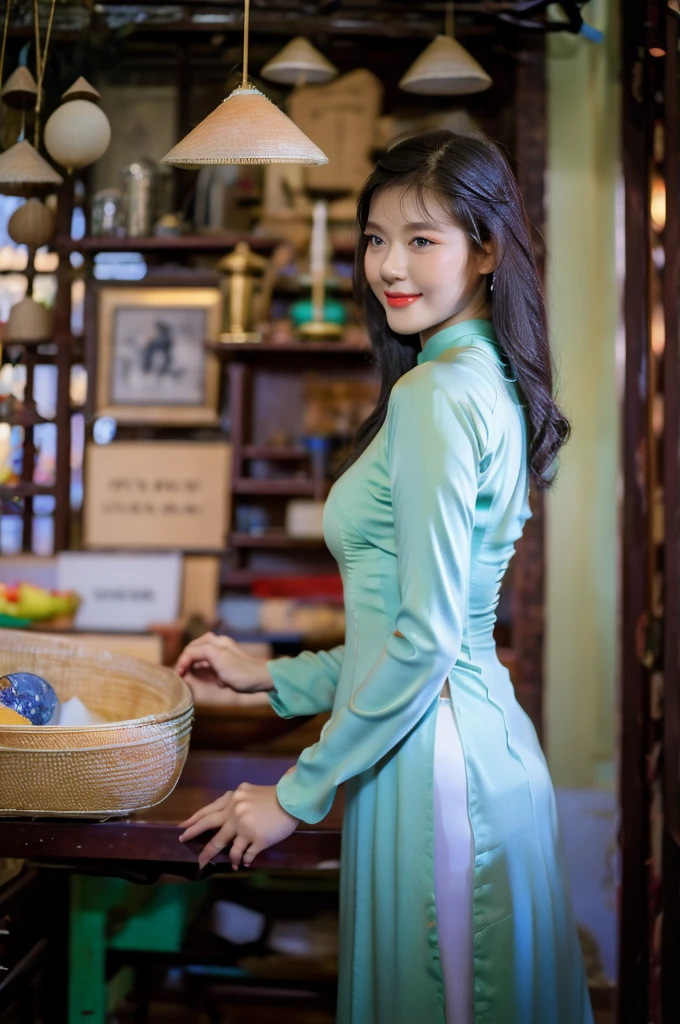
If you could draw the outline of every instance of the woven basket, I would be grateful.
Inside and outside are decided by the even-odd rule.
[[[78,727],[56,726],[0,725],[0,816],[15,815],[38,817],[69,816],[100,818],[127,815],[159,803],[173,791],[187,756],[194,708],[189,688],[174,671],[136,659],[85,648],[76,641],[4,629],[0,633],[0,675],[15,671],[33,672],[49,680],[62,702],[77,695],[90,710],[107,719],[104,724]]]

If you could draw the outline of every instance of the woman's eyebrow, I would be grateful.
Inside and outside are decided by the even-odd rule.
[[[401,226],[411,230],[436,230],[436,227],[431,223],[421,221],[416,222],[410,222]],[[373,229],[378,231],[383,230],[382,227],[375,222],[369,220],[366,222],[365,229]]]

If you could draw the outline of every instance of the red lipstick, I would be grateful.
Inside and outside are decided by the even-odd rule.
[[[384,291],[385,296],[388,303],[391,307],[399,308],[409,306],[420,298],[423,293],[409,294]]]

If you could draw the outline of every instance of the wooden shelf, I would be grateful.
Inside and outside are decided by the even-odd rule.
[[[11,414],[4,415],[0,415],[0,423],[7,424],[13,427],[18,426],[26,428],[48,423],[53,422],[53,418],[44,418],[34,409],[23,409]]]
[[[259,568],[255,569],[241,568],[228,568],[223,570],[221,577],[221,585],[225,587],[249,587],[263,580],[269,580],[273,578],[283,581],[289,578],[297,581],[304,576],[314,579],[319,575],[319,571],[303,572],[299,566],[294,569],[287,570]],[[342,600],[334,594],[330,594],[321,587],[320,593],[324,595],[320,599],[327,603],[342,605]],[[321,576],[325,577],[330,575],[340,577],[336,567],[335,571],[321,571]],[[303,599],[308,599],[306,594]]]
[[[275,294],[297,296],[311,293],[311,283],[302,283],[292,277],[279,276],[274,282],[273,289]],[[327,298],[347,298],[353,296],[353,285],[350,278],[337,278],[327,283]]]
[[[18,412],[14,414],[4,415],[0,415],[0,423],[23,427],[33,427],[41,425],[55,423],[56,416],[44,417],[35,411],[28,415],[24,412]],[[70,410],[70,415],[80,414],[84,414],[85,410],[85,406],[81,404],[76,405],[72,404]]]
[[[22,482],[14,486],[0,485],[0,499],[13,498],[30,497],[48,495],[52,496],[56,494],[56,486],[41,485],[30,482]]]
[[[239,569],[226,571],[222,574],[221,583],[222,587],[243,588],[248,588],[265,574],[261,571],[243,569]]]
[[[221,356],[246,358],[254,356],[271,355],[304,357],[305,356],[320,356],[324,358],[359,358],[365,360],[372,360],[373,356],[371,348],[364,345],[350,344],[339,342],[309,342],[275,343],[265,341],[256,343],[249,342],[239,343],[227,342],[223,343],[208,340],[205,344],[212,351]]]
[[[230,547],[261,549],[325,549],[325,543],[322,538],[305,538],[291,537],[282,530],[276,531],[272,530],[260,535],[234,532],[229,536],[229,543]]]
[[[233,493],[240,494],[271,496],[302,496],[313,497],[316,489],[313,481],[306,479],[270,479],[242,478],[235,481],[233,485]],[[324,483],[323,497],[325,497],[330,489],[330,484]]]
[[[38,339],[18,339],[6,337],[2,339],[2,344],[5,349],[14,348],[36,348],[40,346],[53,345],[58,344],[53,337],[42,338]]]
[[[278,244],[275,239],[239,232],[225,232],[220,234],[194,235],[184,235],[175,237],[151,236],[130,238],[102,237],[85,237],[77,240],[61,237],[55,239],[52,248],[59,253],[79,252],[96,254],[102,252],[175,252],[180,251],[192,253],[225,252],[233,249],[239,241],[246,241],[251,249],[257,251],[269,252]]]
[[[309,458],[309,453],[307,449],[302,447],[285,447],[249,445],[244,445],[241,451],[243,459],[259,459],[271,461],[301,461]]]
[[[304,634],[301,632],[262,632],[257,629],[250,630],[238,629],[231,629],[222,622],[219,627],[220,631],[219,635],[226,635],[241,643],[278,643],[301,644],[304,640]]]

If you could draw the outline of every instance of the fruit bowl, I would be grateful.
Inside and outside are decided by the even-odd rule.
[[[26,629],[32,625],[33,620],[29,618],[23,618],[2,613],[0,613],[0,628]]]
[[[37,623],[48,625],[67,623],[71,624],[80,603],[80,596],[73,592],[49,590],[24,582],[12,585],[0,583],[0,628],[27,628]]]

